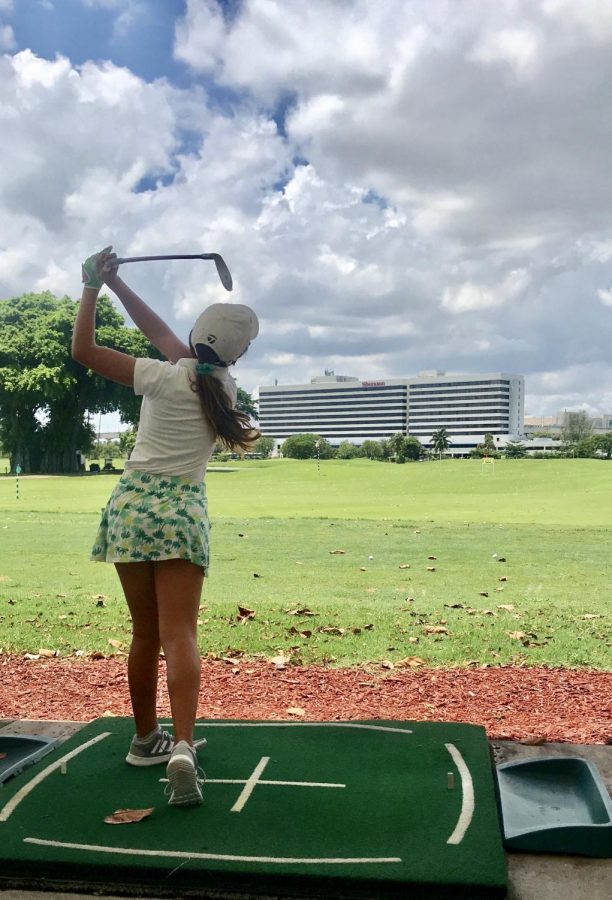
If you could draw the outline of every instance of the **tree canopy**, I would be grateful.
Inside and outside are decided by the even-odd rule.
[[[70,472],[78,469],[77,451],[87,452],[95,434],[88,422],[88,414],[118,412],[124,422],[136,423],[138,419],[140,402],[131,389],[100,377],[73,360],[71,356],[71,341],[77,303],[68,297],[58,298],[49,292],[25,294],[13,299],[0,301],[0,441],[11,459],[11,468],[19,464],[24,472],[37,471]],[[161,356],[137,329],[126,327],[122,316],[105,296],[99,298],[96,318],[98,343],[137,356]]]

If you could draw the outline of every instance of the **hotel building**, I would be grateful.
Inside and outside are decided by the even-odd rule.
[[[442,427],[447,429],[450,441],[449,454],[465,455],[490,432],[501,448],[508,440],[519,440],[523,438],[524,380],[522,376],[495,373],[479,375],[450,375],[437,371],[426,371],[413,378],[362,381],[354,377],[336,376],[332,371],[313,379],[310,384],[260,386],[259,391],[259,426],[263,434],[273,437],[279,445],[288,436],[298,433],[317,433],[334,445],[346,440],[359,444],[368,439],[386,439],[399,432],[417,437],[425,446],[430,443],[432,433]]]

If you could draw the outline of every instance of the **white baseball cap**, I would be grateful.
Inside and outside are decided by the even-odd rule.
[[[200,362],[209,362],[224,366],[232,365],[245,353],[252,340],[257,336],[259,329],[258,319],[254,311],[246,305],[230,303],[216,303],[204,310],[195,322],[190,335],[190,343]]]

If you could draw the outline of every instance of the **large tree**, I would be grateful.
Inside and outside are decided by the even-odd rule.
[[[88,413],[105,413],[118,411],[123,421],[137,422],[140,402],[132,390],[103,378],[86,369],[72,359],[70,349],[72,332],[77,304],[67,297],[57,298],[49,292],[30,294],[0,302],[0,440],[11,459],[12,470],[19,464],[24,471],[72,472],[78,470],[77,451],[86,451],[93,438],[93,431],[87,421]],[[97,310],[97,339],[100,344],[138,356],[160,356],[140,332],[126,326],[122,317],[107,297],[100,297]]]

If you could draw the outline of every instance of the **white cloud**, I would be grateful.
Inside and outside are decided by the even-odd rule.
[[[16,47],[16,42],[14,32],[10,25],[2,25],[0,28],[0,52],[9,51]]]
[[[226,33],[222,14],[216,0],[187,0],[187,6],[184,18],[177,23],[175,54],[178,59],[186,63],[196,70],[202,72],[210,72],[215,69],[223,51]]]
[[[601,302],[606,306],[612,306],[612,289],[601,289],[596,292]]]
[[[121,254],[221,251],[233,272],[236,299],[257,307],[262,332],[238,370],[248,388],[275,377],[299,382],[328,368],[366,378],[412,374],[421,369],[524,372],[541,414],[575,400],[572,384],[546,384],[541,373],[575,372],[584,401],[596,408],[608,401],[610,216],[609,137],[612,33],[595,34],[575,17],[595,22],[594,6],[556,2],[440,0],[414,5],[397,0],[311,0],[306,4],[251,0],[223,8],[212,0],[190,0],[175,32],[175,57],[190,66],[192,85],[181,90],[162,80],[151,84],[109,62],[75,67],[69,59],[44,60],[27,51],[0,60],[0,296],[40,287],[77,293],[80,257],[111,241]],[[132,266],[124,274],[185,337],[191,318],[209,301],[228,297],[206,263]],[[113,16],[137,14],[140,4],[91,0]],[[138,35],[124,17],[125,43]]]

